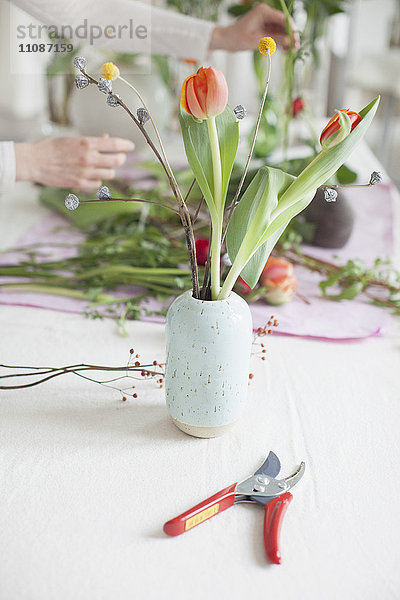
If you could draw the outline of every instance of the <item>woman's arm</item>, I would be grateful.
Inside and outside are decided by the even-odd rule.
[[[255,49],[260,38],[269,35],[273,36],[279,44],[286,49],[289,45],[284,14],[262,3],[256,6],[245,15],[228,26],[216,26],[212,23],[146,4],[129,0],[13,0],[15,4],[48,26],[53,25],[59,32],[64,25],[66,35],[74,44],[83,43],[127,53],[167,54],[182,58],[194,59],[200,62],[204,61],[209,50],[221,49],[230,51],[249,50]],[[37,39],[26,38],[26,42],[37,42]],[[45,32],[41,33],[42,39],[47,42]],[[71,29],[73,36],[69,35]],[[86,32],[85,38],[81,37]]]
[[[168,54],[179,57],[203,60],[208,52],[212,32],[215,24],[179,14],[173,11],[157,8],[141,2],[134,2],[130,0],[51,0],[13,0],[14,4],[48,26],[52,25],[59,29],[63,26],[70,26],[76,35],[71,40],[76,46],[78,43],[91,44],[96,47],[129,53]],[[78,39],[85,32],[85,20],[87,34],[86,39]],[[39,41],[26,38],[25,42],[35,42]],[[43,41],[47,41],[43,32]]]
[[[129,140],[118,138],[111,138],[107,135],[100,137],[75,137],[45,138],[35,143],[15,143],[15,154],[14,180],[19,181],[28,181],[63,188],[76,188],[84,190],[93,190],[100,186],[103,180],[112,180],[115,176],[115,169],[123,164],[126,159],[126,153],[134,150],[134,144]]]
[[[0,143],[0,192],[9,189],[14,185],[16,177],[16,165],[14,147],[14,143],[11,141],[4,141]]]

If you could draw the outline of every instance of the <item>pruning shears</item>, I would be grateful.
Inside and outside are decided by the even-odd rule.
[[[277,479],[281,466],[279,459],[271,450],[263,465],[254,474],[243,481],[229,486],[180,515],[164,524],[164,532],[170,536],[176,536],[182,534],[235,504],[246,502],[261,504],[265,507],[264,524],[264,544],[267,557],[271,563],[281,564],[281,554],[279,548],[279,538],[283,517],[293,497],[290,491],[301,479],[305,470],[305,463],[302,461],[294,473],[282,479]]]

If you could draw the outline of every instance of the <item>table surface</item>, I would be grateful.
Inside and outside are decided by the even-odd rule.
[[[198,440],[181,433],[168,418],[162,391],[151,383],[138,386],[138,399],[122,403],[117,393],[70,375],[32,389],[2,393],[0,407],[0,599],[5,600],[158,599],[243,598],[256,593],[267,599],[382,600],[400,598],[400,572],[398,568],[400,515],[398,507],[400,480],[397,475],[400,447],[399,324],[389,336],[357,343],[339,344],[273,336],[268,339],[268,361],[252,358],[253,379],[250,386],[246,414],[229,435],[213,440]],[[125,363],[130,346],[139,350],[143,361],[164,358],[164,328],[154,323],[128,322],[129,338],[119,337],[114,322],[85,320],[82,316],[35,309],[1,306],[0,311],[0,361],[15,364]],[[271,448],[281,459],[283,476],[291,472],[304,459],[307,473],[294,491],[294,499],[286,515],[281,538],[283,562],[280,566],[267,565],[262,542],[263,512],[260,506],[238,505],[178,538],[167,538],[162,531],[162,523],[226,486],[253,473]],[[0,246],[8,246],[47,212],[34,202],[35,190],[22,184],[11,196],[0,198]],[[376,162],[365,147],[357,160],[368,172],[376,168]]]

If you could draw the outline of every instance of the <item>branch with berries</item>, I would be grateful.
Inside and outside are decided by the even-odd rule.
[[[43,384],[64,375],[73,375],[93,383],[109,388],[118,392],[122,401],[126,402],[128,398],[138,399],[138,382],[153,382],[159,390],[164,387],[165,371],[166,364],[155,360],[144,363],[140,361],[140,355],[132,347],[129,351],[129,357],[127,363],[121,366],[98,365],[83,363],[58,367],[44,366],[27,366],[0,364],[0,390],[7,391],[30,388]],[[266,360],[266,351],[265,343],[261,340],[266,336],[271,335],[278,324],[277,320],[272,315],[266,324],[256,330],[254,334],[252,355]],[[104,379],[95,378],[94,373],[107,373],[108,377]],[[254,379],[254,373],[249,373],[249,380]],[[2,383],[7,380],[6,384]]]

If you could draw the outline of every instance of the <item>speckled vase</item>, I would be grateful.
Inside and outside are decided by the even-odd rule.
[[[249,306],[243,298],[232,292],[228,299],[220,301],[204,301],[192,298],[192,291],[187,291],[176,299],[169,308],[166,327],[167,358],[165,383],[167,408],[176,426],[185,432],[196,437],[209,438],[221,435],[231,428],[241,415],[245,404],[248,386],[249,364],[252,342],[252,320]]]

